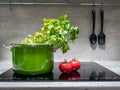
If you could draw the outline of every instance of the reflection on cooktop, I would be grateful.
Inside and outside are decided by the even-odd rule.
[[[73,71],[69,73],[62,73],[59,71],[58,64],[60,63],[56,62],[54,64],[54,68],[53,72],[51,72],[41,75],[22,75],[14,73],[15,72],[11,69],[9,69],[9,70],[5,72],[0,75],[0,81],[120,81],[120,76],[109,70],[101,66],[94,62],[81,62],[81,68],[77,71]]]
[[[53,73],[52,72],[42,75],[22,75],[14,73],[12,76],[12,80],[53,80]]]

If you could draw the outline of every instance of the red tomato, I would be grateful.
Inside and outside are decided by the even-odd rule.
[[[59,64],[59,68],[61,72],[66,73],[70,73],[68,72],[72,71],[72,65],[68,62],[64,61],[66,62],[62,62]]]
[[[72,61],[71,59],[69,63],[72,65],[72,70],[78,70],[80,67],[81,66],[80,61],[76,60],[77,59],[72,59]]]

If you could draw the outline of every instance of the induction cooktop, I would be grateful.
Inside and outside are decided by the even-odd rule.
[[[14,70],[13,72],[12,68],[1,74],[0,75],[0,81],[12,81],[10,82],[19,81],[42,81],[40,82],[45,81],[120,81],[120,75],[117,74],[98,64],[94,62],[81,62],[81,68],[79,70],[70,72],[71,73],[64,74],[66,73],[61,73],[58,67],[59,63],[60,62],[56,62],[54,63],[54,67],[53,71],[42,75],[22,75],[14,73]]]

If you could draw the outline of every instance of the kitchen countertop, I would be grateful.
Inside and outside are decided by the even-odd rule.
[[[95,89],[99,90],[103,89],[104,90],[113,90],[117,89],[115,90],[120,90],[120,81],[106,81],[108,82],[102,81],[98,81],[100,82],[95,81],[81,82],[73,82],[75,81],[69,82],[66,81],[62,82],[57,82],[59,81],[51,82],[52,81],[48,82],[24,82],[20,81],[22,82],[16,82],[18,81],[12,82],[3,81],[1,82],[0,83],[0,90],[14,90],[12,89],[16,90],[14,89],[19,90],[17,89],[21,90],[25,89],[25,90],[29,89],[30,90],[34,90],[32,89],[37,90],[37,89],[41,90],[39,89],[44,90],[42,89],[47,90],[54,90],[52,89],[57,90],[61,89],[65,90],[63,89],[67,90],[65,89],[73,90],[71,89],[78,90],[97,90]],[[95,62],[114,72],[120,75],[120,61],[116,60],[112,61],[93,61]],[[0,63],[0,74],[6,71],[12,67],[11,61],[5,60],[1,60]],[[89,62],[91,62],[90,60]]]

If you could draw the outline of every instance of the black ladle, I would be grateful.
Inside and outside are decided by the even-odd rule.
[[[102,10],[100,10],[101,23],[101,31],[98,35],[98,44],[100,45],[104,45],[105,43],[105,39],[106,37],[103,31],[103,27],[104,21],[103,22],[104,18],[104,11]]]
[[[96,13],[94,9],[92,11],[93,25],[93,30],[92,35],[91,33],[89,40],[90,38],[90,42],[92,45],[96,44],[97,40],[97,36],[95,34],[95,17]]]

